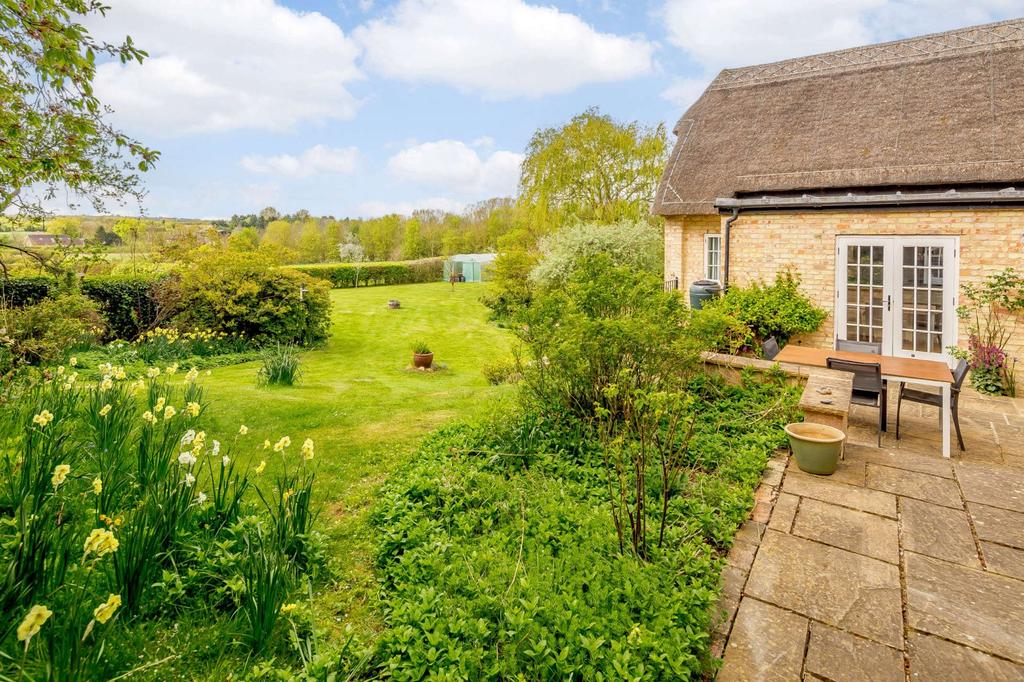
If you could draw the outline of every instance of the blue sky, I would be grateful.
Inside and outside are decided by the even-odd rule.
[[[96,83],[100,98],[114,109],[113,122],[163,154],[157,168],[145,176],[149,194],[142,208],[150,215],[212,218],[257,211],[268,204],[288,213],[303,208],[319,215],[368,216],[423,207],[456,210],[476,200],[514,193],[522,151],[537,127],[557,125],[592,105],[619,119],[671,125],[721,68],[769,61],[1024,15],[1024,0],[810,0],[566,0],[542,2],[519,0],[111,0],[107,18],[91,23],[95,34],[114,41],[129,33],[151,56],[143,65],[101,64]]]

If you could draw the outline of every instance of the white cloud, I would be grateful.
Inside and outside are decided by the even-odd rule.
[[[371,218],[395,214],[407,216],[418,210],[439,210],[454,213],[461,213],[466,207],[466,203],[444,197],[433,197],[417,201],[401,201],[397,202],[383,201],[369,201],[361,203],[357,208],[357,217]]]
[[[681,110],[685,110],[697,100],[710,83],[710,78],[679,78],[674,80],[666,89],[661,92],[661,96]]]
[[[251,172],[272,174],[295,178],[303,178],[320,174],[350,174],[356,171],[359,154],[355,147],[333,148],[317,144],[298,155],[285,154],[272,156],[249,155],[241,159],[242,166]]]
[[[445,189],[451,192],[479,197],[488,196],[509,196],[515,194],[524,155],[507,151],[494,151],[484,158],[474,149],[459,140],[441,140],[412,146],[392,156],[387,163],[387,171],[397,180],[419,185]]]
[[[891,40],[991,21],[1024,8],[1021,0],[977,0],[968,3],[961,0],[840,0],[801,2],[787,0],[666,0],[663,11],[669,42],[682,49],[709,73],[725,68],[769,62]]]
[[[151,55],[143,64],[109,61],[98,66],[95,87],[101,100],[113,107],[120,124],[155,135],[173,135],[241,129],[288,130],[301,122],[353,118],[359,105],[347,87],[362,76],[356,65],[359,49],[336,24],[321,14],[296,12],[269,0],[175,0],[171,3],[148,0],[113,0],[111,10],[91,28],[98,36],[115,42],[130,34],[137,45]]]
[[[518,0],[401,0],[384,18],[372,20],[354,32],[354,37],[366,51],[365,66],[386,77],[408,81],[442,83],[497,99],[521,96],[535,97],[570,91],[584,84],[625,80],[651,71],[655,46],[645,39],[598,32],[576,16],[551,7],[540,7]]]

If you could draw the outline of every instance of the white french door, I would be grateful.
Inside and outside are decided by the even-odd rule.
[[[835,338],[880,343],[883,354],[949,361],[947,348],[956,343],[956,295],[958,287],[958,237],[878,237],[842,236],[837,238]]]

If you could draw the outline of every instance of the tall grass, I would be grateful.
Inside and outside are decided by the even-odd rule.
[[[278,344],[265,350],[262,356],[262,365],[258,372],[257,383],[262,386],[278,385],[283,386],[292,386],[298,381],[300,374],[300,359],[298,350],[295,346],[284,344]]]

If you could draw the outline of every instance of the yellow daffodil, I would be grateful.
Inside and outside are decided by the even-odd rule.
[[[109,375],[104,376],[99,386],[102,391],[110,390],[113,386],[113,381]]]
[[[147,378],[153,379],[159,376],[161,372],[158,367],[151,367],[147,369],[146,374]]]
[[[283,604],[280,609],[280,613],[286,615],[291,613],[298,608],[298,604],[294,603]]]
[[[179,366],[177,363],[175,363],[165,368],[165,373],[168,375],[175,375],[179,368]]]
[[[256,475],[261,475],[266,468],[266,461],[262,459],[259,464],[254,470]]]
[[[176,409],[172,406],[168,405],[164,410],[163,417],[166,420],[170,419],[176,415]]]
[[[62,484],[64,483],[71,469],[69,465],[65,464],[60,464],[55,467],[51,478],[51,482],[55,490]]]
[[[200,413],[201,408],[198,402],[188,402],[186,406],[185,411],[189,416],[194,417],[198,417]]]
[[[314,456],[314,444],[311,438],[306,438],[302,446],[301,451],[304,460],[312,460]]]
[[[26,647],[31,639],[39,632],[44,623],[48,620],[52,613],[45,605],[33,605],[17,629],[17,633],[18,641],[25,642]]]
[[[69,364],[73,367],[77,366],[78,362],[77,358],[76,356],[72,356],[69,360]]]
[[[111,411],[112,405],[108,403],[103,406],[99,411],[99,416],[104,417]]]
[[[85,556],[92,554],[98,558],[117,550],[119,546],[119,542],[111,531],[101,528],[95,528],[90,533],[84,544],[84,552]]]
[[[94,619],[101,624],[105,624],[110,619],[121,604],[121,599],[120,595],[111,594],[105,602],[96,607],[93,612]]]
[[[118,380],[124,380],[128,377],[124,367],[117,367],[114,372],[113,377]]]
[[[195,367],[192,367],[185,376],[185,382],[190,383],[194,382],[197,378],[199,373]]]
[[[153,412],[157,413],[163,410],[166,400],[164,397],[159,397],[157,400]]]
[[[269,449],[271,446],[269,439],[265,439],[263,446],[263,449]]]
[[[37,425],[41,428],[45,428],[49,423],[53,421],[53,414],[44,409],[33,417],[33,423]]]
[[[289,488],[283,493],[282,498],[282,503],[287,504],[288,499],[295,493],[294,489]]]
[[[103,486],[101,477],[96,477],[92,483],[92,488],[95,495],[99,496],[102,492]]]
[[[239,435],[243,436],[248,434],[249,429],[246,425],[242,424],[239,429]]]
[[[275,452],[283,452],[283,450],[290,446],[291,442],[290,437],[284,435],[274,446],[273,448]]]
[[[65,371],[65,367],[62,365],[57,367],[56,374],[59,376],[63,375]]]
[[[151,424],[155,424],[157,421],[157,419],[151,411],[146,411],[142,416],[143,420]]]

